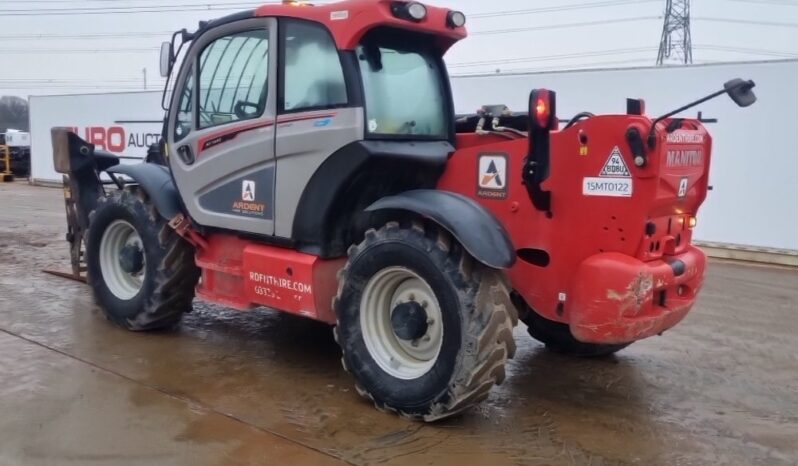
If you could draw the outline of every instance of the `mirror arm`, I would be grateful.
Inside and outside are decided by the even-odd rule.
[[[654,149],[656,147],[657,137],[657,132],[656,130],[657,124],[664,120],[674,116],[682,112],[720,96],[726,94],[728,91],[724,89],[698,100],[688,104],[664,115],[659,117],[653,121],[647,142],[650,149]]]

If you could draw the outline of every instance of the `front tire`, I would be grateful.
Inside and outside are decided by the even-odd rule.
[[[133,188],[101,197],[95,210],[91,212],[86,241],[88,277],[95,299],[108,319],[116,324],[133,331],[146,331],[173,327],[179,322],[183,314],[191,311],[195,290],[200,273],[194,262],[194,248],[180,237],[157,212],[143,192]]]
[[[395,412],[405,417],[429,422],[452,416],[485,399],[494,385],[502,383],[505,377],[505,361],[516,353],[512,330],[517,316],[501,273],[478,264],[459,244],[453,244],[445,232],[431,228],[426,230],[419,222],[403,229],[398,223],[390,223],[381,229],[368,231],[362,243],[350,249],[348,263],[339,278],[339,290],[334,306],[338,319],[336,338],[342,349],[344,367],[355,376],[358,393],[374,402],[378,409]]]

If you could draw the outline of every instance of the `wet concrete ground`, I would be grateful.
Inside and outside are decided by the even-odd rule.
[[[86,286],[40,273],[43,268],[69,269],[61,191],[18,184],[0,185],[0,450],[0,465],[324,465],[328,464],[453,465],[798,465],[798,271],[713,262],[700,303],[683,324],[662,337],[639,342],[610,360],[576,360],[547,353],[520,328],[516,330],[520,351],[510,365],[508,381],[493,392],[490,401],[458,418],[434,425],[411,423],[376,411],[353,392],[351,379],[340,369],[339,354],[328,327],[268,311],[240,314],[200,303],[176,333],[132,334],[111,326],[94,308]]]

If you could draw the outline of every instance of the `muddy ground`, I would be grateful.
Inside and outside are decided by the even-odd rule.
[[[86,286],[40,273],[41,268],[68,268],[61,191],[14,183],[0,187],[0,465],[324,465],[328,464],[453,465],[798,465],[798,271],[713,262],[700,303],[684,323],[664,336],[638,343],[611,359],[584,361],[550,354],[518,328],[519,355],[510,363],[508,381],[493,392],[489,401],[459,418],[434,425],[412,423],[378,412],[356,395],[351,380],[340,367],[338,350],[327,327],[268,311],[239,314],[201,303],[175,333],[130,334],[107,323],[94,307]]]

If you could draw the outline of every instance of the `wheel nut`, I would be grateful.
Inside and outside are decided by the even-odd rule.
[[[408,297],[411,302],[414,302],[416,300],[416,296],[414,294],[410,294]]]
[[[429,303],[427,301],[423,301],[422,303],[422,307],[426,309],[427,307],[428,309]]]
[[[419,346],[419,342],[418,340],[414,340],[411,342],[411,346],[415,347],[414,348]]]

